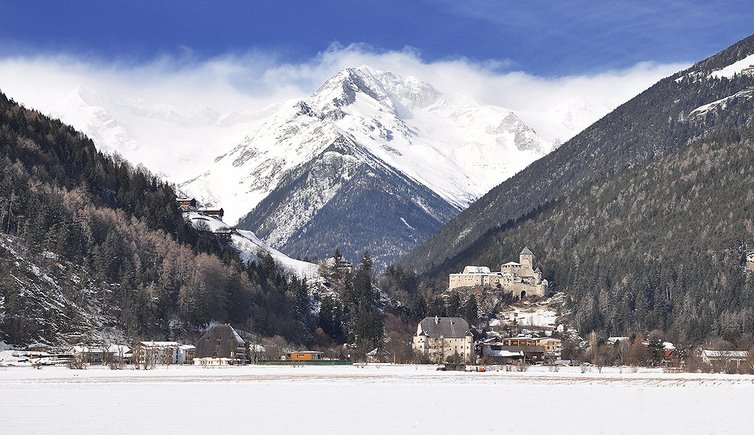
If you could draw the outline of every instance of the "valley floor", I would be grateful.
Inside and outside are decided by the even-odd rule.
[[[130,369],[115,371],[95,366],[83,371],[51,366],[40,370],[24,367],[0,368],[0,433],[192,433],[232,431],[238,433],[530,433],[754,433],[751,406],[754,401],[754,376],[694,374],[667,374],[644,368],[635,373],[622,373],[616,368],[606,368],[601,372],[581,373],[578,368],[563,368],[553,373],[546,367],[532,367],[526,372],[489,371],[484,373],[436,372],[434,366],[369,365],[312,367],[253,366],[221,368],[173,367],[142,371]]]

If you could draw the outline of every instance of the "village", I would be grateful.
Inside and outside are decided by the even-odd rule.
[[[519,262],[508,262],[500,265],[500,272],[491,272],[487,266],[466,266],[463,271],[449,275],[449,292],[479,292],[485,289],[509,295],[515,303],[495,306],[495,316],[484,324],[470,325],[464,317],[444,316],[428,316],[419,321],[411,338],[397,346],[411,350],[398,355],[381,346],[364,353],[352,352],[346,344],[336,354],[330,349],[315,350],[296,348],[289,343],[263,342],[260,338],[236,331],[230,324],[212,324],[197,341],[139,341],[129,344],[99,340],[61,348],[40,344],[12,350],[0,350],[0,366],[30,366],[38,368],[56,365],[79,369],[95,366],[144,370],[170,366],[229,367],[254,364],[299,366],[303,365],[418,364],[436,365],[439,370],[484,371],[488,368],[523,371],[532,366],[564,367],[579,366],[583,371],[595,366],[600,372],[604,366],[653,366],[669,371],[691,371],[745,373],[754,372],[754,359],[747,350],[737,350],[715,346],[678,349],[655,331],[642,335],[609,337],[601,340],[595,333],[583,340],[558,322],[558,307],[562,306],[563,294],[549,294],[548,283],[539,267],[535,267],[535,255],[526,247],[519,253]],[[197,209],[194,200],[178,200],[183,210],[196,210],[205,215],[222,218],[222,209]]]

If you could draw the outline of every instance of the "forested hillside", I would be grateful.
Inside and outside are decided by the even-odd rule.
[[[237,252],[208,232],[197,232],[184,223],[176,207],[173,188],[142,169],[134,169],[125,161],[99,153],[91,141],[68,126],[22,107],[0,94],[0,232],[0,340],[10,343],[48,342],[58,343],[115,336],[161,338],[189,335],[212,321],[231,322],[262,335],[280,335],[297,342],[312,341],[315,320],[309,311],[306,285],[295,279],[285,280],[270,257],[245,265],[240,262]]]
[[[690,141],[750,125],[754,120],[754,102],[749,91],[754,85],[754,75],[741,74],[728,78],[709,77],[710,73],[733,63],[754,52],[754,37],[749,37],[708,59],[661,81],[615,110],[554,151],[495,188],[468,208],[406,257],[403,263],[422,272],[431,273],[445,262],[453,265],[455,257],[494,230],[528,215],[576,190],[648,163],[688,145]],[[710,110],[693,112],[699,107],[727,98],[724,103]]]
[[[681,343],[695,343],[718,335],[734,341],[740,334],[754,330],[754,283],[751,274],[745,270],[746,254],[754,248],[754,76],[747,73],[725,74],[717,72],[754,52],[754,37],[750,37],[713,57],[664,80],[622,106],[553,153],[502,184],[434,236],[431,241],[408,258],[425,271],[425,280],[441,288],[447,285],[447,275],[471,264],[496,266],[528,245],[535,253],[553,289],[565,292],[575,326],[583,333],[599,331],[606,335],[624,335],[659,328]]]
[[[513,258],[521,246],[529,244],[556,290],[565,292],[574,313],[573,323],[583,332],[598,330],[610,336],[661,328],[681,342],[698,342],[710,336],[734,338],[739,334],[754,329],[754,276],[744,269],[746,252],[754,246],[754,130],[746,129],[695,142],[692,146],[643,167],[579,190],[548,206],[516,225],[490,232],[477,243],[455,258],[455,265],[449,265],[438,274],[440,280],[463,264],[498,264],[501,258]]]

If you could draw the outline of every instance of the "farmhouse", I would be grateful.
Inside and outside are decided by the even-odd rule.
[[[470,331],[468,323],[461,317],[425,317],[417,327],[417,331],[413,338],[413,350],[421,356],[434,362],[441,363],[457,356],[460,361],[455,362],[471,362],[473,346],[473,337]]]
[[[218,218],[216,219],[222,220],[224,216],[224,212],[223,208],[213,208],[204,207],[197,209],[198,213],[208,216]]]
[[[107,347],[95,346],[91,346],[83,344],[72,346],[70,352],[75,360],[85,364],[129,363],[132,356],[129,346],[112,344]]]
[[[216,365],[205,359],[218,359],[218,362],[223,359],[228,359],[229,364],[241,365],[246,364],[246,349],[245,342],[235,330],[228,324],[219,324],[212,327],[200,338],[196,344],[195,364],[212,365]]]
[[[531,250],[525,247],[519,255],[519,262],[508,262],[501,265],[499,272],[491,272],[488,266],[466,266],[462,272],[449,275],[449,290],[466,287],[496,287],[521,298],[532,295],[543,296],[547,294],[549,285],[546,279],[543,279],[541,270],[533,267],[535,258]]]
[[[710,365],[713,371],[738,370],[741,364],[746,362],[749,357],[749,351],[717,350],[704,349],[701,353],[702,361],[705,364]]]
[[[183,197],[179,197],[175,199],[179,209],[184,212],[189,211],[196,210],[196,206],[197,204],[194,198]]]
[[[132,356],[133,362],[138,368],[142,366],[146,368],[157,365],[169,365],[178,363],[178,353],[179,343],[170,341],[140,341],[133,346]]]

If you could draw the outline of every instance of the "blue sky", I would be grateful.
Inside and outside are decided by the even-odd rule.
[[[606,70],[627,68],[643,61],[666,63],[697,61],[754,32],[754,9],[747,1],[589,1],[375,0],[229,1],[190,0],[42,1],[4,1],[0,6],[0,56],[65,54],[105,62],[148,63],[161,56],[188,56],[197,61],[252,52],[262,52],[283,62],[304,62],[336,44],[344,46],[359,43],[378,53],[412,48],[424,62],[463,58],[476,62],[494,61],[498,68],[510,71],[516,70],[543,77],[598,73]]]

